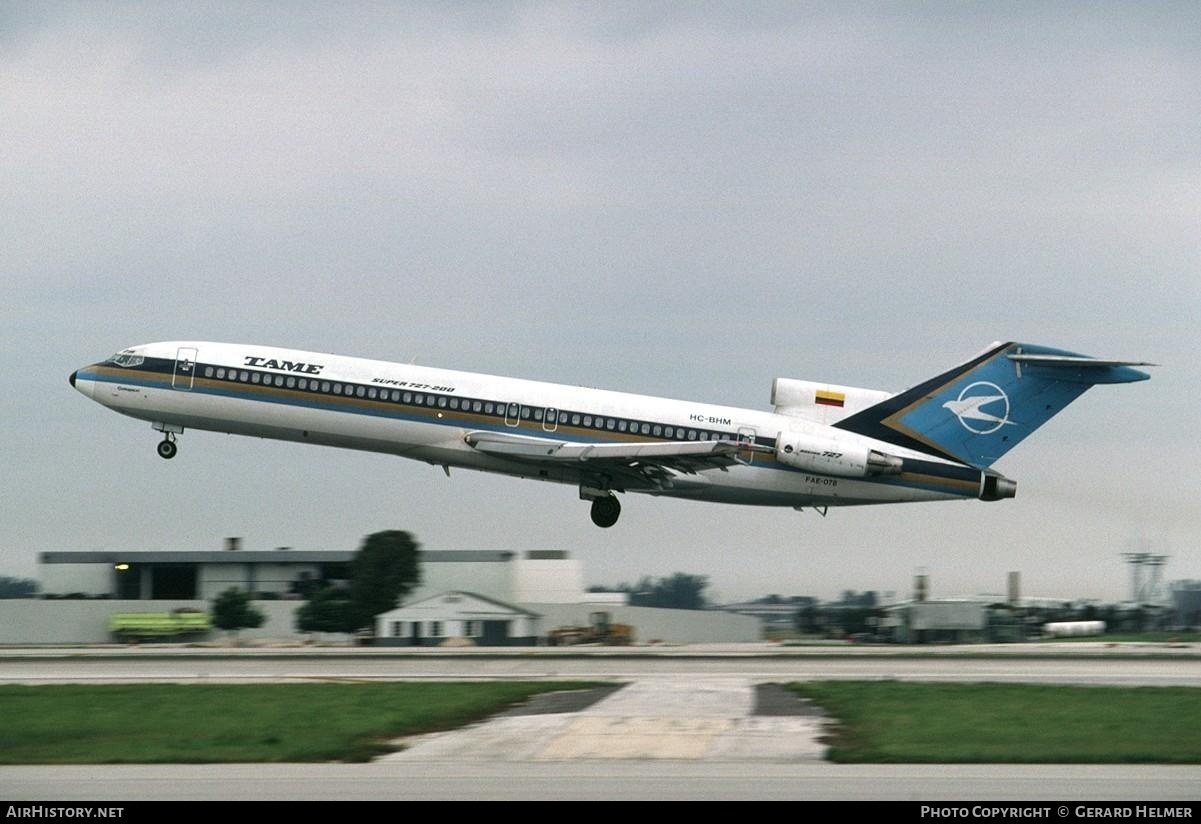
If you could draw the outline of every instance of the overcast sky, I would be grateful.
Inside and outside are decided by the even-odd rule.
[[[564,549],[583,559],[589,584],[682,572],[708,575],[719,600],[775,593],[834,597],[844,588],[910,593],[914,571],[928,571],[934,596],[1004,591],[1006,572],[1021,570],[1025,595],[1123,599],[1131,587],[1120,553],[1135,548],[1170,555],[1166,578],[1201,578],[1201,449],[1196,428],[1201,312],[1201,7],[1198,3],[461,3],[4,3],[0,5],[0,333],[3,349],[0,574],[35,576],[37,551],[72,549],[218,549],[224,536],[243,536],[247,547],[354,549],[367,532],[402,527],[429,549]],[[899,391],[972,355],[993,340],[1017,340],[1162,364],[1149,383],[1096,388],[996,465],[1020,484],[1016,500],[796,512],[625,496],[620,524],[600,531],[574,488],[431,467],[393,457],[187,431],[175,461],[158,459],[150,425],[114,414],[69,389],[68,373],[134,343],[179,339],[256,342],[766,409],[776,375]]]

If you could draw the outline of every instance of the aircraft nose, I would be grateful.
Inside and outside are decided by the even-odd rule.
[[[86,368],[73,371],[68,378],[70,385],[82,394],[89,398],[93,397],[94,382],[90,379]],[[81,371],[85,374],[80,374]]]

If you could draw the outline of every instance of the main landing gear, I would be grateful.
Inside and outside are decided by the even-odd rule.
[[[593,499],[590,512],[593,523],[599,527],[606,528],[613,526],[617,521],[620,515],[621,507],[619,500],[612,493]]]
[[[178,451],[176,440],[176,435],[184,431],[183,427],[176,424],[171,424],[160,422],[154,422],[151,427],[155,430],[163,433],[164,438],[157,446],[157,452],[160,457],[168,460],[174,458]]]

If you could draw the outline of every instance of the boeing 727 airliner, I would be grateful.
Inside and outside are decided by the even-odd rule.
[[[1144,362],[1102,360],[1041,346],[999,342],[960,365],[898,394],[777,377],[769,412],[262,346],[188,341],[141,344],[72,373],[70,382],[79,392],[120,413],[150,422],[163,436],[157,453],[168,460],[177,454],[176,436],[190,428],[389,453],[443,467],[459,467],[576,485],[598,527],[611,527],[621,514],[617,493],[634,492],[727,503],[825,509],[836,506],[975,498],[990,501],[1014,497],[1017,484],[989,467],[1093,384],[1145,381]]]

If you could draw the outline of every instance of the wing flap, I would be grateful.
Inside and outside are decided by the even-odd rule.
[[[674,473],[692,474],[709,469],[725,469],[734,464],[745,461],[751,452],[771,452],[769,448],[736,441],[721,441],[580,443],[555,439],[496,432],[474,431],[466,434],[463,439],[472,447],[486,453],[536,463],[552,463],[558,465],[568,463],[585,464],[592,471],[623,479],[624,483],[660,488],[670,485]]]
[[[477,449],[489,453],[536,460],[565,461],[614,460],[624,461],[717,456],[732,456],[747,449],[746,445],[733,441],[659,442],[580,443],[522,435],[487,432],[469,432],[465,437],[466,442]]]

